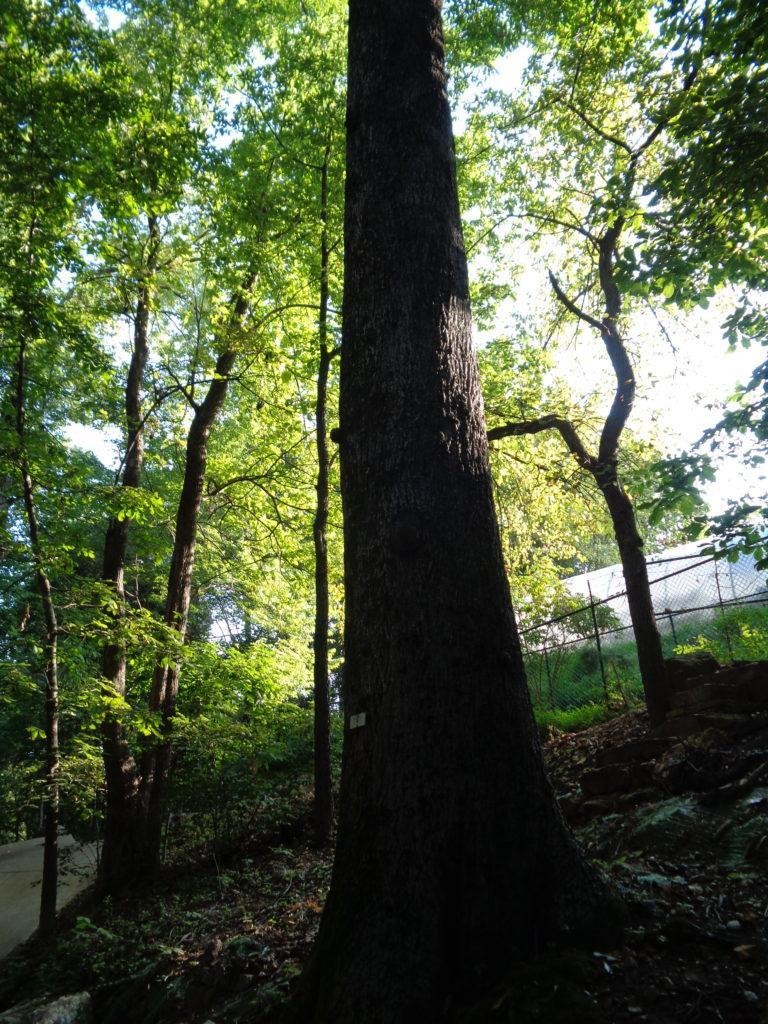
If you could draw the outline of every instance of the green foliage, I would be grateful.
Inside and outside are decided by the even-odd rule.
[[[71,0],[7,0],[0,13],[0,472],[0,843],[37,834],[44,744],[41,693],[43,631],[22,504],[12,387],[19,342],[28,348],[27,440],[40,520],[42,550],[60,619],[62,810],[65,826],[80,838],[98,838],[105,796],[99,730],[105,713],[120,721],[138,755],[161,734],[159,716],[148,711],[149,683],[156,663],[181,665],[174,777],[168,804],[169,857],[227,847],[258,824],[286,815],[286,777],[304,772],[311,753],[314,447],[321,230],[329,236],[330,346],[339,345],[343,262],[346,4],[338,0],[297,5],[275,0],[119,0],[81,5]],[[709,26],[686,4],[653,9],[637,0],[597,11],[576,0],[560,5],[456,1],[445,6],[453,91],[467,111],[457,151],[486,409],[492,424],[548,409],[568,414],[592,445],[602,422],[601,395],[584,397],[564,377],[560,362],[566,339],[548,293],[521,316],[505,317],[508,300],[524,289],[530,251],[565,268],[563,281],[597,317],[604,312],[586,237],[620,215],[626,220],[617,269],[630,316],[646,302],[683,310],[731,282],[743,290],[723,328],[731,346],[764,342],[765,195],[761,183],[764,15],[737,1],[715,4]],[[505,439],[491,453],[504,556],[523,625],[572,609],[561,577],[616,560],[610,524],[596,491],[556,436]],[[228,400],[210,436],[187,643],[162,621],[190,415],[212,379],[216,357],[228,345],[238,352]],[[696,485],[712,471],[701,451],[657,465],[662,446],[630,437],[620,466],[651,544],[663,545],[705,525]],[[583,646],[555,663],[553,695],[542,663],[531,663],[536,712],[557,728],[577,727],[604,714],[606,697],[595,654]],[[118,486],[125,449],[125,381],[140,293],[148,300],[150,352],[142,396],[144,471],[140,488]],[[733,436],[765,436],[764,365],[738,394],[707,440],[727,449]],[[338,461],[333,451],[329,529],[334,684],[342,678],[343,571]],[[130,526],[125,606],[100,579],[104,532],[111,517]],[[767,557],[758,508],[733,505],[711,538]],[[640,692],[631,649],[617,643],[606,650],[608,703],[622,707]],[[75,933],[76,957],[94,956],[104,977],[123,940],[83,921]],[[104,690],[100,654],[109,641],[126,651],[126,695]],[[86,425],[114,444],[116,464],[107,466],[72,442],[73,427]],[[492,68],[520,43],[521,88],[514,96],[496,88]],[[761,651],[761,623],[733,623],[730,642]],[[636,163],[606,133],[635,146],[663,121],[666,128]],[[560,628],[560,639],[588,639],[594,627],[587,611]],[[337,418],[338,365],[330,372],[329,425]],[[235,324],[232,304],[247,294],[251,312]],[[324,163],[328,189],[324,221],[319,193]],[[600,607],[599,626],[615,626],[609,608]],[[337,759],[343,722],[333,717]]]
[[[582,709],[600,709],[605,713],[616,712],[642,703],[642,688],[634,643],[625,631],[602,637],[603,678],[596,646],[590,635],[592,629],[584,629],[582,642],[572,642],[578,626],[563,629],[558,636],[550,629],[540,634],[526,634],[526,665],[536,719],[545,723],[556,722],[560,714],[580,713]],[[665,656],[705,651],[724,664],[737,660],[768,660],[768,607],[760,605],[743,605],[721,613],[718,609],[706,613],[676,614],[674,634],[663,622],[662,640]],[[539,653],[546,640],[547,654]]]
[[[703,652],[710,654],[723,664],[733,660],[753,661],[768,660],[768,612],[763,606],[729,611],[721,617],[707,624],[706,629],[697,633],[695,627],[689,630],[690,636],[683,642],[676,646],[675,653],[684,654]]]
[[[540,731],[545,738],[550,739],[553,734],[582,731],[609,719],[617,714],[616,710],[604,704],[589,704],[569,710],[552,710],[540,708],[535,708],[535,718]]]

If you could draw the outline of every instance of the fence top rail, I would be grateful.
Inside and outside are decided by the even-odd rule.
[[[646,559],[646,565],[660,565],[675,562],[684,561],[688,561],[705,556],[707,560],[715,560],[715,555],[700,551],[691,554],[674,556],[663,558]]]
[[[538,629],[552,625],[594,608],[627,596],[627,591],[623,590],[605,598],[594,600],[563,613],[548,620],[528,626],[519,630],[521,636]],[[655,578],[649,581],[649,586],[653,587],[654,585],[702,566],[712,563],[716,564],[721,560],[713,556],[709,556],[700,561]],[[661,564],[665,561],[678,561],[683,559],[679,557],[648,564]],[[696,556],[681,556],[687,560]]]
[[[591,633],[587,635],[576,637],[548,646],[526,650],[525,655],[543,654],[581,643],[586,644],[595,639],[595,634]],[[765,604],[768,596],[768,589],[743,598],[729,599],[723,602],[723,606],[730,608],[739,607],[752,604]],[[716,603],[683,609],[659,611],[654,613],[656,619],[664,619],[672,616],[717,609],[721,606],[720,601]],[[609,636],[632,629],[632,623],[597,632],[600,638]]]

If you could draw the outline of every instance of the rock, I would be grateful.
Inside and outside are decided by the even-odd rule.
[[[558,797],[558,803],[562,813],[566,819],[570,820],[576,818],[579,814],[581,810],[581,800],[578,794],[574,792],[569,792]]]
[[[628,764],[655,760],[667,750],[673,742],[671,738],[658,736],[647,736],[640,739],[629,742],[617,747],[609,747],[599,752],[595,760],[597,765],[602,766],[613,764]]]
[[[678,793],[684,791],[686,783],[688,752],[687,747],[681,742],[672,747],[659,759],[654,768],[654,781],[660,786],[673,793]]]
[[[93,1017],[90,993],[83,992],[77,994],[63,997],[34,1012],[31,1018],[31,1024],[91,1024]]]
[[[590,769],[583,773],[580,781],[583,792],[588,796],[599,796],[620,791],[626,791],[630,786],[630,771],[627,765],[609,765],[595,769]]]
[[[640,807],[633,814],[624,843],[625,848],[653,850],[664,849],[667,853],[681,846],[689,846],[693,841],[709,843],[716,827],[713,823],[721,820],[702,808],[695,799],[676,797],[649,807]]]
[[[619,809],[624,810],[645,802],[657,800],[659,796],[658,788],[648,787],[631,791],[620,795],[617,802]]]
[[[728,827],[721,830],[718,836],[718,861],[721,869],[727,871],[740,871],[754,869],[768,861],[768,821],[762,809],[768,795],[768,789],[762,787],[752,791],[749,795],[741,798],[734,806],[727,809],[727,816]]]
[[[1,1024],[93,1024],[93,1014],[90,994],[85,992],[61,997],[51,1002],[46,1002],[46,997],[29,1001],[0,1014]]]
[[[610,797],[601,797],[587,800],[580,805],[580,812],[586,820],[598,816],[604,816],[613,813],[616,809],[617,805],[615,799]]]
[[[672,694],[670,699],[670,703],[673,710],[681,709],[688,710],[705,710],[715,708],[726,710],[732,709],[738,711],[743,707],[747,712],[755,709],[755,703],[751,697],[749,688],[744,681],[722,682],[716,676],[712,681]]]
[[[668,686],[671,691],[676,691],[689,688],[691,681],[714,675],[721,667],[718,661],[710,654],[703,652],[675,656],[665,660]]]
[[[671,686],[670,701],[672,714],[703,711],[741,712],[748,713],[768,703],[768,662],[745,663],[741,662],[704,675],[685,679],[685,686]]]
[[[700,734],[708,730],[714,730],[724,737],[737,734],[744,725],[745,718],[744,714],[718,714],[708,713],[679,715],[673,712],[655,731],[655,735],[683,739]]]
[[[623,765],[619,764],[609,764],[602,767],[586,771],[582,776],[580,781],[583,792],[589,796],[597,796],[620,792],[625,793],[634,789],[646,787],[653,782],[653,764],[647,763]]]
[[[94,993],[96,1005],[96,1018],[100,1024],[150,1024],[160,1018],[165,1010],[172,1006],[180,1006],[182,984],[179,979],[168,980],[160,964],[152,964],[138,974],[109,983]]]

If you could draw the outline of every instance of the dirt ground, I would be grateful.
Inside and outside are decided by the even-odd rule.
[[[768,879],[768,790],[759,769],[768,762],[768,729],[755,729],[738,740],[717,733],[693,736],[645,765],[638,777],[643,786],[595,795],[592,791],[614,778],[605,768],[623,750],[646,752],[647,723],[643,714],[630,713],[580,733],[556,736],[544,747],[550,774],[562,805],[588,855],[607,873],[628,907],[629,925],[619,948],[549,953],[516,969],[483,1005],[456,1010],[455,1021],[566,1024],[766,1024],[768,1020]],[[315,936],[330,877],[330,854],[320,854],[306,842],[306,802],[291,834],[278,841],[262,836],[228,863],[167,876],[156,891],[93,907],[52,951],[30,947],[0,974],[0,1008],[39,992],[93,992],[96,1024],[233,1024],[260,1020],[289,995]],[[624,766],[615,778],[632,781]]]

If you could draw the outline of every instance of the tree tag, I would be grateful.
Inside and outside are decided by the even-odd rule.
[[[366,722],[366,713],[364,712],[349,716],[349,726],[350,730],[356,729],[364,726]]]

